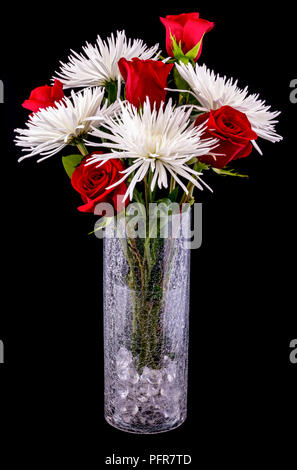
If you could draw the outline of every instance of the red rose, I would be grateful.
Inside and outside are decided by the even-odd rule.
[[[137,108],[145,102],[147,95],[152,105],[155,101],[158,108],[163,100],[164,102],[165,100],[167,92],[164,88],[167,86],[167,78],[174,64],[165,64],[161,61],[147,60],[142,60],[135,58],[129,61],[122,57],[118,63],[120,71],[126,84],[126,99]]]
[[[50,86],[47,85],[36,88],[31,92],[29,99],[24,101],[25,102],[21,105],[25,108],[30,110],[35,113],[36,112],[43,108],[50,107],[55,107],[55,102],[61,100],[64,96],[63,88],[63,84],[59,80],[55,80],[54,85]]]
[[[127,185],[123,182],[111,189],[105,189],[115,183],[123,177],[119,172],[124,170],[125,168],[120,159],[112,159],[108,160],[98,168],[98,162],[89,165],[85,165],[86,161],[89,156],[83,158],[79,166],[74,171],[71,178],[72,185],[76,191],[80,193],[85,204],[78,207],[78,210],[82,212],[94,212],[95,207],[98,203],[103,202],[112,204],[116,211],[119,212],[128,204],[128,199],[122,204],[122,200],[127,189]],[[104,152],[95,152],[90,155],[101,154]]]
[[[185,13],[177,15],[167,15],[165,18],[159,17],[166,29],[166,49],[169,56],[173,57],[172,46],[172,35],[176,40],[177,44],[181,43],[181,48],[184,54],[185,54],[195,47],[200,41],[205,33],[209,32],[214,27],[214,23],[203,19],[199,18],[199,13]],[[195,60],[195,63],[200,56],[202,51],[202,43]]]
[[[247,157],[252,152],[252,147],[251,140],[256,140],[258,136],[251,128],[250,122],[245,114],[229,106],[223,106],[215,111],[212,110],[208,113],[202,114],[196,119],[195,124],[197,126],[203,123],[207,123],[207,128],[202,138],[215,138],[219,139],[219,145],[214,149],[214,153],[224,155],[217,155],[216,159],[210,155],[199,157],[199,160],[205,163],[210,164],[214,167],[218,168],[222,168],[227,165],[230,161],[241,158]]]

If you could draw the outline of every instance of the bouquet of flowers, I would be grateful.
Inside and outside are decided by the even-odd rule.
[[[183,296],[172,305],[173,279],[177,279],[187,265],[185,257],[177,260],[179,249],[173,237],[161,237],[160,209],[153,225],[149,220],[150,205],[162,206],[167,215],[186,213],[195,200],[195,190],[211,189],[207,184],[207,172],[212,171],[220,175],[241,176],[230,166],[234,161],[249,156],[254,148],[261,154],[259,139],[277,142],[281,140],[275,129],[279,112],[273,112],[257,94],[249,94],[248,88],[241,89],[233,79],[220,76],[202,64],[200,58],[205,35],[213,29],[214,23],[200,18],[198,12],[160,17],[166,32],[166,57],[162,56],[158,44],[148,47],[141,39],[128,39],[124,31],[118,31],[105,40],[98,36],[95,44],[86,43],[81,52],[72,52],[67,63],[62,63],[53,77],[51,86],[45,85],[33,90],[22,106],[31,111],[25,129],[16,129],[16,143],[26,154],[18,160],[41,155],[40,161],[61,154],[64,168],[74,189],[81,195],[82,203],[77,210],[102,216],[95,226],[95,233],[122,220],[125,213],[125,233],[118,237],[123,256],[114,255],[115,245],[107,245],[105,273],[109,299],[104,303],[108,317],[105,328],[107,354],[106,369],[115,371],[113,375],[106,375],[106,386],[113,398],[106,406],[109,422],[121,428],[142,432],[155,432],[172,428],[181,423],[185,414],[180,396],[176,397],[177,384],[185,380],[186,359],[180,369],[175,365],[179,354],[178,344],[187,342],[184,336],[168,339],[166,312],[176,310],[176,304],[181,311],[186,302]],[[116,323],[121,316],[121,307],[109,301],[115,286],[125,286],[129,293],[129,301],[122,292],[122,298],[129,306],[121,325]],[[130,208],[132,202],[142,216],[136,223]],[[110,337],[117,338],[118,345],[111,346]],[[70,147],[78,148],[77,152],[66,153]]]

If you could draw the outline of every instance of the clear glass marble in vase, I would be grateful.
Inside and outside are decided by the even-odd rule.
[[[187,392],[189,319],[190,250],[185,241],[184,232],[189,229],[190,214],[183,214],[183,220],[178,229],[170,230],[167,237],[125,238],[115,236],[112,229],[106,232],[104,240],[104,358],[105,380],[105,418],[108,423],[120,430],[142,434],[165,432],[177,427],[185,421],[187,410]]]

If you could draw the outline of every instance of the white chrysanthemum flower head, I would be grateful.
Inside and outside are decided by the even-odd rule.
[[[101,166],[109,158],[119,158],[132,160],[131,165],[121,172],[125,175],[115,184],[108,188],[114,187],[127,179],[130,174],[134,173],[125,196],[124,201],[128,196],[132,200],[134,188],[138,182],[142,181],[151,168],[152,174],[151,185],[150,189],[153,191],[157,182],[159,188],[168,187],[168,174],[172,176],[188,195],[188,191],[180,177],[192,182],[195,186],[202,190],[201,183],[208,187],[200,178],[201,173],[195,171],[186,163],[193,158],[208,154],[216,143],[216,139],[201,139],[204,130],[204,126],[196,127],[190,120],[191,108],[174,107],[171,98],[166,106],[163,102],[159,109],[151,105],[148,98],[140,112],[128,102],[121,102],[121,111],[104,122],[103,126],[108,132],[101,129],[94,129],[91,135],[106,140],[102,143],[91,143],[94,145],[111,149],[109,153],[89,157],[88,164],[99,162]]]
[[[271,113],[270,106],[265,105],[265,101],[260,100],[258,94],[248,94],[248,87],[241,89],[237,86],[238,82],[233,80],[233,78],[228,79],[215,74],[214,71],[209,70],[205,65],[199,66],[197,63],[195,67],[190,64],[176,64],[177,69],[182,78],[188,83],[194,95],[201,104],[200,111],[206,111],[215,110],[226,105],[246,114],[251,124],[252,129],[256,132],[259,137],[274,142],[282,140],[281,136],[275,132],[276,117],[281,113],[277,111]]]
[[[22,147],[24,152],[29,152],[28,154],[20,158],[19,161],[38,154],[46,156],[37,161],[40,161],[50,157],[57,153],[69,144],[74,143],[75,139],[78,141],[84,139],[94,123],[99,123],[119,109],[119,103],[117,102],[108,107],[107,102],[102,106],[102,100],[104,96],[104,88],[89,88],[77,93],[72,91],[71,98],[65,97],[60,101],[55,103],[56,107],[50,107],[44,108],[31,115],[27,123],[27,128],[14,130],[17,134],[15,141],[16,145]],[[94,121],[87,119],[96,114],[96,117]]]
[[[135,57],[142,59],[158,59],[159,53],[158,54],[159,43],[150,49],[141,39],[127,39],[125,31],[117,31],[116,38],[113,34],[104,41],[98,34],[95,46],[87,42],[83,49],[83,53],[77,53],[71,50],[72,54],[69,56],[67,64],[61,62],[60,70],[56,74],[63,84],[64,88],[69,88],[95,86],[104,86],[111,81],[116,81],[119,83],[122,79],[117,62],[122,58],[129,60]]]

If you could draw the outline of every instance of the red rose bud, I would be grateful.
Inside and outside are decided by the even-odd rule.
[[[159,17],[166,29],[166,48],[168,56],[174,57],[173,50],[173,44],[172,37],[176,40],[177,45],[181,44],[181,49],[185,55],[201,42],[200,47],[195,57],[192,57],[195,62],[197,61],[201,54],[202,50],[202,40],[204,35],[214,27],[214,23],[203,19],[199,18],[199,13],[185,13],[177,15],[167,15],[165,18]]]
[[[216,155],[216,158],[209,155],[198,158],[201,162],[209,164],[216,168],[222,168],[227,165],[230,161],[246,157],[251,153],[253,147],[250,140],[256,140],[258,136],[252,129],[249,120],[245,114],[229,106],[223,106],[215,111],[212,110],[208,113],[202,114],[196,119],[195,124],[197,126],[203,123],[207,126],[202,138],[215,138],[219,139],[219,145],[214,148],[214,153],[223,155]]]
[[[35,113],[36,112],[43,108],[50,107],[54,107],[56,106],[55,102],[60,101],[64,96],[63,88],[63,84],[59,80],[55,80],[54,85],[52,86],[45,85],[34,89],[31,93],[29,99],[24,101],[25,102],[21,105],[25,108],[30,110]]]
[[[164,88],[166,88],[168,76],[174,64],[165,64],[161,61],[147,60],[142,60],[135,58],[128,62],[124,57],[118,63],[120,71],[126,84],[126,99],[137,108],[143,104],[148,96],[151,104],[156,103],[157,107],[159,107],[162,101],[165,101],[167,92]]]
[[[78,207],[78,210],[82,212],[89,212],[94,213],[96,205],[99,203],[111,203],[117,212],[121,212],[128,203],[128,199],[123,203],[122,201],[127,189],[125,182],[123,182],[111,189],[105,189],[120,180],[124,176],[119,172],[124,170],[125,168],[120,159],[112,159],[108,160],[98,168],[98,162],[89,165],[85,165],[86,161],[91,155],[83,158],[80,164],[74,171],[71,178],[71,182],[74,189],[81,195],[84,205]],[[104,152],[94,152],[90,155],[101,154]]]

